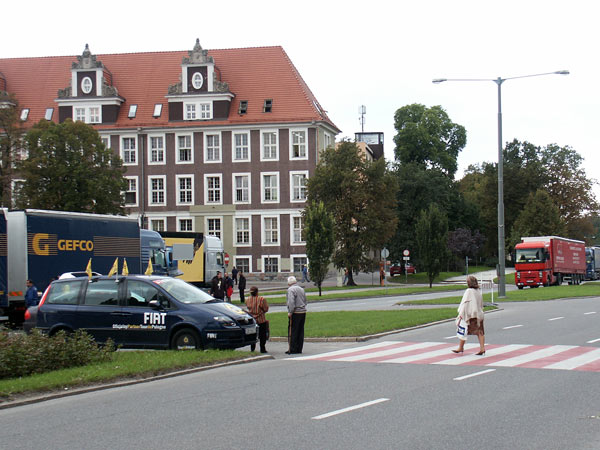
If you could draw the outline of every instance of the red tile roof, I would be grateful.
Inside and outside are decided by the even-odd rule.
[[[207,125],[222,125],[324,121],[337,129],[327,116],[282,47],[277,46],[233,49],[209,50],[208,55],[214,58],[215,66],[221,75],[220,80],[229,84],[230,91],[234,94],[227,122],[209,121]],[[113,83],[121,97],[125,98],[125,103],[121,106],[116,124],[98,125],[98,129],[147,127],[165,127],[190,126],[190,122],[169,123],[167,95],[169,86],[180,82],[182,58],[188,56],[188,51],[161,52],[96,55],[96,60],[101,62],[112,73]],[[44,117],[46,108],[54,107],[53,121],[58,121],[57,91],[69,87],[71,78],[71,64],[77,61],[77,56],[55,56],[49,57],[0,59],[0,71],[6,79],[7,91],[16,95],[21,108],[30,108],[27,124],[34,124]],[[238,115],[238,107],[241,100],[248,100],[247,114]],[[273,99],[272,113],[263,113],[264,99]],[[130,104],[138,104],[136,117],[130,120],[127,116]],[[163,103],[162,115],[158,118],[152,117],[156,103]]]

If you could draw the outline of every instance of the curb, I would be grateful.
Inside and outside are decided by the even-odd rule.
[[[243,364],[253,362],[270,359],[276,359],[271,355],[262,355],[259,356],[221,363],[171,372],[146,378],[135,379],[124,381],[73,389],[65,388],[65,391],[55,392],[20,400],[9,401],[0,403],[0,410],[37,403],[45,401],[86,393],[149,382],[185,375],[217,368]]]

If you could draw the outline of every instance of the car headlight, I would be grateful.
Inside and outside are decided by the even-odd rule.
[[[237,323],[232,319],[230,317],[224,316],[220,315],[222,316],[214,316],[213,319],[214,320],[218,322],[222,325],[226,327],[238,327]]]

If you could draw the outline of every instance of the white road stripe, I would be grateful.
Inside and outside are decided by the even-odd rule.
[[[334,411],[320,415],[312,417],[312,419],[317,420],[325,419],[326,418],[337,415],[369,406],[390,400],[387,398],[382,398],[368,402],[345,408]]]
[[[448,365],[459,365],[483,359],[481,355],[470,354],[459,357],[457,357],[435,363],[433,364]],[[515,344],[511,344],[498,348],[491,349],[486,351],[485,357],[490,356],[494,356],[512,352],[524,348],[529,347],[529,345]],[[478,344],[473,344],[474,346],[479,347]]]
[[[594,361],[600,359],[600,348],[581,355],[544,367],[546,369],[554,369],[571,370]]]
[[[404,353],[415,350],[425,349],[429,347],[440,345],[440,343],[436,342],[425,342],[423,343],[418,343],[398,348],[395,348],[372,352],[367,355],[363,354],[355,355],[344,357],[335,358],[332,360],[338,361],[347,362],[380,357]]]
[[[374,349],[396,343],[400,344],[403,341],[394,341],[396,342],[388,341],[377,343],[360,347],[354,347],[346,349],[324,353],[320,354],[301,357],[290,358],[286,359],[287,361],[294,360],[302,360],[319,358],[336,356],[365,350]]]
[[[557,354],[568,350],[576,347],[577,346],[560,345],[556,345],[551,347],[539,350],[526,354],[487,364],[489,366],[512,367],[525,363]]]
[[[548,321],[553,321],[557,320],[564,319],[564,316],[561,316],[557,317],[548,319]]]
[[[467,375],[460,377],[455,378],[452,380],[459,381],[481,375],[495,371],[497,369],[489,369],[482,371]]]
[[[523,327],[523,325],[512,325],[514,326],[509,326],[502,328],[505,330],[515,328]]]
[[[584,315],[587,315],[596,314],[596,311],[592,311],[584,313]]]
[[[587,342],[588,344],[595,343],[600,341],[600,338],[596,339],[588,341]]]
[[[457,338],[457,336],[455,335],[451,336],[450,336],[443,338],[447,340]]]
[[[450,349],[445,348],[437,350],[423,353],[415,355],[411,355],[394,359],[382,361],[384,363],[399,363],[418,362],[418,361],[442,355],[448,355],[452,354]],[[478,344],[467,344],[465,347],[466,351],[475,347],[479,347]]]

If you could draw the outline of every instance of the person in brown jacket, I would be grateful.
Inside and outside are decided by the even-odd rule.
[[[255,285],[250,288],[250,296],[246,303],[247,309],[250,314],[256,321],[259,327],[258,333],[260,345],[260,353],[266,353],[266,342],[268,339],[269,324],[264,314],[269,311],[269,306],[266,300],[262,296],[258,297],[258,289]],[[251,344],[251,351],[255,350],[257,344]]]

